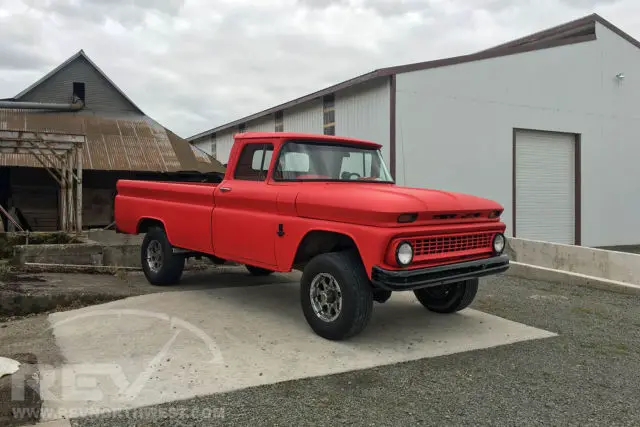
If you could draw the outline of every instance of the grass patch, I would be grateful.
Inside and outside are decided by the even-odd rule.
[[[14,271],[13,266],[8,263],[7,261],[1,260],[0,261],[0,282],[2,281],[6,281],[10,279],[14,276]]]

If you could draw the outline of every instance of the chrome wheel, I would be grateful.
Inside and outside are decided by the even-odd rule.
[[[337,281],[332,275],[325,273],[319,273],[314,277],[310,286],[310,296],[312,307],[317,317],[326,322],[331,322],[337,319],[341,312],[342,306],[342,293],[339,285]]]
[[[163,263],[163,254],[162,247],[160,242],[156,240],[152,240],[149,244],[147,248],[147,264],[150,270],[154,273],[158,273],[162,267]]]

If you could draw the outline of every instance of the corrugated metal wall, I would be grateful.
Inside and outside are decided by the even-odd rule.
[[[85,94],[86,110],[109,112],[137,112],[137,108],[128,101],[84,59],[80,57],[69,64],[57,73],[20,99],[22,101],[66,103],[70,102],[73,90],[73,82],[85,82]]]
[[[344,91],[336,94],[336,135],[353,137],[371,140],[382,144],[385,161],[389,163],[390,125],[389,119],[390,113],[390,95],[389,80],[385,78]],[[323,104],[321,99],[317,99],[284,111],[284,132],[297,132],[317,134],[323,134]],[[216,159],[223,163],[227,163],[233,142],[233,136],[239,129],[235,127],[217,134],[216,141]],[[250,132],[275,132],[275,117],[271,115],[248,123],[245,131]],[[196,145],[204,150],[208,151],[211,144],[209,137],[197,141]]]
[[[299,132],[321,134],[323,133],[323,107],[322,100],[318,99],[297,107],[284,111],[284,132]]]
[[[275,122],[273,116],[269,116],[264,118],[258,119],[252,122],[248,123],[247,128],[247,132],[273,132],[275,127]]]
[[[388,77],[361,85],[336,93],[335,107],[336,123],[336,135],[370,140],[383,145],[383,156],[389,168],[390,134],[390,85]]]
[[[212,144],[215,140],[210,136],[206,136],[194,142],[195,146],[209,154],[215,155],[215,153],[212,153]]]
[[[228,160],[232,146],[234,141],[233,136],[237,131],[235,128],[233,129],[218,133],[216,139],[216,158],[220,163],[227,164]]]

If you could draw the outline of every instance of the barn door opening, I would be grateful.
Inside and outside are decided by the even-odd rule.
[[[513,232],[515,237],[526,239],[573,245],[580,245],[580,138],[577,134],[517,129],[514,133],[513,148],[514,152],[513,159],[513,187]]]

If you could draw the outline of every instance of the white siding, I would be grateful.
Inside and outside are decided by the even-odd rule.
[[[212,153],[212,140],[211,136],[207,136],[205,137],[204,137],[194,141],[193,144],[195,146],[209,154],[214,154],[216,153]]]
[[[297,106],[284,111],[284,132],[296,132],[322,134],[323,132],[323,108],[322,99],[310,101],[300,106]]]
[[[275,128],[275,123],[274,118],[272,115],[265,118],[261,118],[248,123],[247,126],[247,132],[273,132]]]
[[[226,164],[228,161],[231,149],[233,145],[234,140],[233,135],[238,132],[234,128],[233,130],[229,130],[217,133],[216,144],[216,159],[223,164]]]
[[[383,78],[336,93],[335,109],[336,121],[336,135],[364,139],[383,144],[383,155],[388,167],[390,163],[390,84],[388,78]]]
[[[494,199],[505,206],[504,218],[510,235],[512,220],[512,140],[514,127],[581,134],[582,204],[582,244],[589,246],[640,244],[640,229],[637,225],[637,214],[640,210],[640,171],[635,164],[640,155],[637,139],[640,134],[640,115],[637,108],[640,96],[640,50],[597,23],[597,41],[565,46],[469,63],[397,75],[397,148],[398,182],[413,186],[437,188],[465,192]],[[623,72],[628,77],[619,83],[615,76]]]

